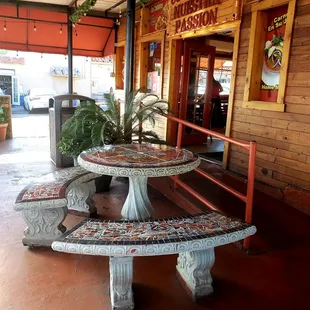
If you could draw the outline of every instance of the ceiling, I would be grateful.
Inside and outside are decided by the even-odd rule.
[[[98,11],[103,12],[107,10],[112,13],[118,13],[122,12],[126,10],[126,0],[123,1],[119,0],[97,0],[97,2],[94,7],[92,11]],[[25,2],[25,3],[29,2],[30,3],[37,3],[51,5],[55,5],[70,6],[75,7],[75,5],[80,5],[86,0],[33,0],[20,0],[19,3]],[[111,7],[117,5],[115,4],[119,4],[118,6],[112,9],[110,9]],[[140,1],[139,0],[136,2],[138,3]]]

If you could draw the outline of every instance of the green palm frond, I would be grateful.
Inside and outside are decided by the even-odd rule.
[[[62,145],[62,149],[68,153],[72,150],[71,154],[96,146],[104,144],[118,144],[139,141],[150,143],[166,143],[160,138],[157,133],[151,130],[143,130],[139,125],[148,122],[154,127],[160,115],[169,111],[167,101],[159,99],[155,94],[141,94],[138,89],[128,95],[126,101],[124,114],[120,116],[120,107],[113,93],[103,95],[108,108],[105,112],[96,104],[92,102],[81,102],[80,106],[76,109],[74,115],[65,122],[62,127],[61,136],[63,141]]]

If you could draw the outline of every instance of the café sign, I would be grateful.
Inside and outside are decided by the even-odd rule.
[[[235,1],[229,0],[170,0],[169,10],[170,8],[168,23],[168,35],[171,36],[181,35],[187,32],[197,30],[232,20],[234,20],[234,7]]]
[[[24,65],[25,63],[25,59],[22,57],[14,57],[4,56],[0,56],[0,63],[11,64],[17,64]]]

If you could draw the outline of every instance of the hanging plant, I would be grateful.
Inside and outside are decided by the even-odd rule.
[[[96,4],[97,0],[85,0],[74,12],[69,18],[72,23],[75,24],[79,22],[82,16],[85,16],[93,7]],[[150,0],[139,0],[141,7],[145,7],[146,4],[150,2]]]
[[[79,22],[81,18],[81,17],[86,15],[88,11],[90,11],[96,3],[98,1],[96,0],[85,0],[74,12],[69,18],[72,23],[75,24]]]
[[[145,5],[150,1],[148,0],[141,0],[140,1],[139,0],[141,7],[145,7]]]

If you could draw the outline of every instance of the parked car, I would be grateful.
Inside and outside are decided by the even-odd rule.
[[[26,110],[31,111],[34,109],[48,108],[49,104],[49,99],[55,96],[56,95],[56,91],[50,88],[33,88],[27,91],[25,98],[24,96],[24,106]]]

